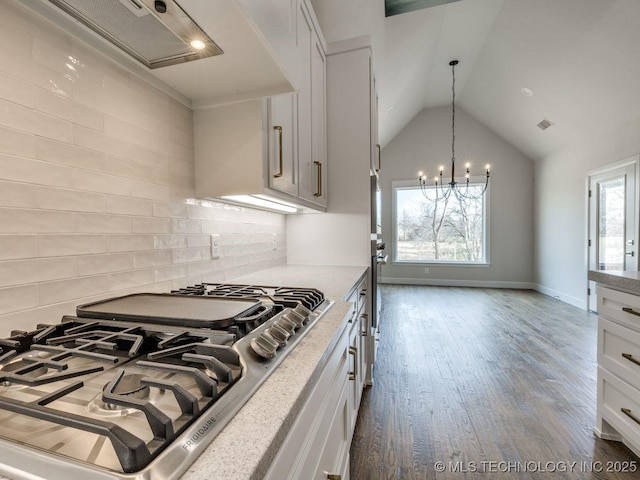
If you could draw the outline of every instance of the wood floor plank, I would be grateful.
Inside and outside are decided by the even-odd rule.
[[[453,480],[483,478],[522,479],[578,479],[627,480],[640,478],[640,460],[620,443],[602,441],[594,436],[596,397],[596,354],[597,316],[533,291],[492,289],[383,285],[381,291],[383,308],[380,323],[382,334],[373,385],[365,391],[351,449],[351,479],[356,480]],[[614,461],[625,462],[637,471],[599,471]],[[436,471],[436,462],[444,462],[445,471]]]

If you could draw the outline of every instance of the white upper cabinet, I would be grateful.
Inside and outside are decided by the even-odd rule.
[[[326,58],[324,49],[320,41],[317,39],[312,45],[311,58],[311,84],[312,138],[312,154],[313,170],[312,181],[316,186],[312,189],[313,195],[319,204],[326,206],[328,195],[327,181],[328,175],[326,121]]]
[[[196,195],[200,197],[218,197],[234,195],[267,196],[315,210],[326,211],[327,199],[326,96],[326,61],[324,44],[312,10],[306,0],[296,0],[293,5],[287,0],[272,0],[264,3],[277,4],[287,19],[282,25],[290,25],[275,43],[288,54],[283,60],[296,86],[296,93],[272,96],[267,100],[236,103],[215,108],[196,110],[194,115],[195,133]],[[291,29],[295,32],[295,51],[286,47]],[[238,137],[238,131],[248,139],[244,144]],[[236,145],[229,141],[233,138],[240,140]],[[288,14],[293,11],[294,21]]]
[[[298,154],[300,193],[301,197],[313,203],[326,207],[327,203],[327,183],[326,140],[326,61],[324,45],[315,24],[312,11],[306,2],[300,1],[297,20],[298,30],[299,69],[298,74],[299,85],[298,96]]]

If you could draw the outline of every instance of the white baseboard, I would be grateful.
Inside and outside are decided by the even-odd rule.
[[[522,289],[531,289],[552,297],[586,311],[587,307],[586,299],[580,299],[532,282],[487,281],[469,280],[431,279],[393,277],[380,277],[379,282],[383,284],[390,284],[413,285],[466,287],[489,288]]]
[[[582,299],[568,295],[567,295],[562,292],[557,291],[539,284],[533,284],[532,288],[539,292],[544,294],[555,298],[581,309],[586,310],[587,308],[587,303],[586,299]]]
[[[534,284],[529,282],[488,281],[470,280],[431,279],[413,278],[387,277],[380,277],[380,283],[389,284],[416,285],[439,286],[471,287],[486,288],[528,289],[535,289]]]

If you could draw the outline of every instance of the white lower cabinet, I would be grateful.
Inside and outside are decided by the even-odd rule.
[[[350,369],[350,377],[352,382],[350,386],[350,399],[352,410],[356,413],[351,419],[351,431],[355,430],[355,425],[365,383],[367,366],[367,355],[366,355],[368,328],[369,323],[366,311],[367,305],[367,301],[366,278],[363,278],[355,287],[348,299],[354,304],[352,317],[349,321],[350,352],[352,365]]]
[[[349,480],[349,450],[356,421],[364,384],[364,371],[361,365],[365,356],[362,331],[363,327],[363,309],[366,304],[366,276],[351,289],[346,300],[352,302],[352,308],[341,324],[339,337],[317,382],[289,431],[265,477],[266,480]]]
[[[265,478],[272,480],[297,479],[329,479],[328,474],[342,474],[345,464],[348,465],[348,458],[350,442],[351,410],[348,393],[349,383],[349,370],[354,365],[350,353],[348,331],[348,327],[340,337],[319,380],[290,430]],[[349,478],[343,475],[342,479]]]
[[[598,286],[598,381],[596,434],[603,439],[621,441],[640,456],[640,296],[630,294]]]

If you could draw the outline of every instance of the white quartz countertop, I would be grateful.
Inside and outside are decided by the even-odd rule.
[[[636,271],[608,271],[596,270],[588,272],[588,279],[596,282],[601,285],[634,294],[640,295],[640,272]]]
[[[241,277],[228,282],[317,288],[324,293],[326,298],[335,301],[333,305],[236,415],[183,476],[181,480],[229,480],[262,479],[267,471],[287,433],[317,380],[337,338],[344,319],[352,305],[342,299],[366,272],[367,267],[318,266],[282,266]]]

